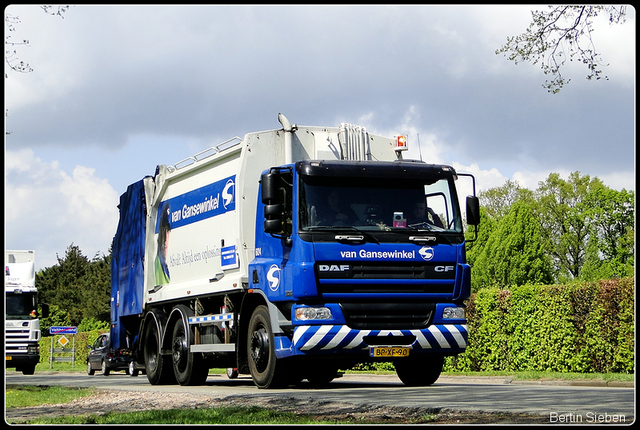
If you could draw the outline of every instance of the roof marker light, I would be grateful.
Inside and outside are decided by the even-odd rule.
[[[400,136],[396,136],[395,148],[393,149],[397,152],[401,151],[405,151],[408,149],[407,144],[407,136],[405,135],[398,135]]]

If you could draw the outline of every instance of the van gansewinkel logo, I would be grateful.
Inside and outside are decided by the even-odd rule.
[[[167,204],[171,207],[170,222],[172,230],[183,226],[223,214],[235,210],[236,206],[235,199],[235,175],[206,185],[188,192],[171,198],[161,203]],[[156,232],[158,231],[159,221],[156,224]]]
[[[224,188],[222,192],[223,205],[225,209],[228,209],[228,205],[232,202],[234,201],[235,184],[234,183],[233,179],[229,179],[226,183]]]
[[[420,256],[421,256],[423,260],[428,261],[432,260],[435,254],[435,252],[433,248],[428,246],[423,246],[418,252]]]
[[[278,266],[274,264],[270,268],[267,274],[267,280],[269,284],[269,288],[274,292],[278,289],[280,281],[280,270],[281,270]]]

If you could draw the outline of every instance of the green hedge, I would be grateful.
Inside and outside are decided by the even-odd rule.
[[[488,289],[481,290],[470,298],[467,310],[469,337],[468,348],[464,354],[447,359],[445,370],[476,371],[498,370],[511,371],[545,371],[595,373],[634,373],[634,277],[617,280],[606,280],[595,283],[582,283],[560,286],[525,285],[508,290]]]
[[[65,335],[70,342],[65,347],[69,349],[72,347],[72,337],[75,336],[75,365],[83,367],[86,365],[89,350],[86,346],[92,345],[98,336],[103,333],[108,332],[108,330],[95,330],[87,332],[80,332],[75,335]],[[51,336],[43,337],[40,341],[40,363],[49,363],[51,343]],[[60,335],[53,336],[54,348],[62,348],[58,341],[61,337]],[[54,357],[70,357],[70,354],[66,353],[55,353]],[[61,364],[58,362],[54,362],[53,367],[55,370],[56,365]]]
[[[467,308],[469,339],[467,351],[459,356],[447,358],[445,367],[446,371],[547,371],[593,373],[634,373],[634,277],[618,280],[608,280],[595,283],[579,283],[562,286],[548,286],[530,285],[515,287],[509,290],[483,289],[470,298]],[[105,329],[75,334],[76,365],[85,366],[88,348]],[[41,363],[48,363],[52,337],[46,337],[41,340]],[[54,347],[59,348],[57,335],[54,339]]]

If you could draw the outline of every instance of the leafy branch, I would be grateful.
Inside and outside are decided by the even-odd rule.
[[[6,28],[5,39],[5,62],[13,72],[28,73],[33,71],[30,65],[19,59],[17,49],[18,46],[30,47],[30,42],[27,38],[17,42],[12,41],[12,34],[17,30],[17,26],[21,23],[20,17],[16,16],[5,14],[5,24]],[[58,16],[64,19],[64,13],[68,10],[70,6],[59,6],[43,5],[39,7],[46,13],[53,16]],[[5,72],[5,78],[9,77]]]
[[[593,19],[603,12],[609,14],[609,24],[625,23],[626,19],[626,6],[598,5],[563,6],[549,6],[550,11],[532,11],[532,21],[528,28],[520,35],[507,38],[507,43],[495,51],[496,54],[503,54],[509,60],[518,63],[525,61],[540,65],[545,75],[551,76],[542,86],[552,93],[556,93],[571,81],[562,75],[561,68],[567,60],[572,61],[576,60],[583,63],[588,69],[587,80],[609,79],[603,74],[600,54],[596,50],[592,37],[593,27]]]

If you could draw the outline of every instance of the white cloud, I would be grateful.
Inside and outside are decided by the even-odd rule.
[[[35,249],[38,268],[49,267],[57,263],[56,254],[63,258],[66,247],[74,243],[91,259],[96,253],[107,253],[117,226],[118,214],[117,208],[118,194],[109,184],[107,180],[96,177],[94,169],[81,166],[76,166],[71,175],[60,169],[57,162],[46,163],[36,156],[32,149],[5,152],[5,211],[6,247],[10,249]]]

